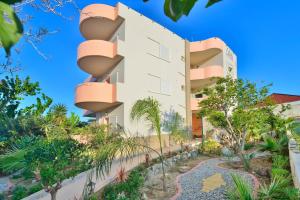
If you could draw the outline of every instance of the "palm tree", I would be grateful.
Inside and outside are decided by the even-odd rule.
[[[166,191],[165,175],[164,162],[161,133],[161,116],[160,105],[158,101],[150,97],[147,97],[149,98],[139,100],[134,104],[131,110],[130,116],[131,120],[139,120],[144,119],[150,125],[150,129],[155,131],[157,135],[159,141],[160,151],[160,155],[159,157],[161,162],[163,174],[163,179],[162,177],[163,183],[163,190]]]
[[[58,103],[60,104],[56,104],[51,107],[49,111],[49,114],[52,120],[59,125],[61,125],[65,122],[68,109],[67,109],[66,105],[62,104]]]

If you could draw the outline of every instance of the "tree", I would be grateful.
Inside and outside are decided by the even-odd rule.
[[[267,97],[269,85],[258,88],[257,85],[248,81],[244,81],[240,79],[233,79],[227,75],[227,77],[218,79],[214,87],[209,88],[205,88],[203,93],[208,97],[199,103],[200,110],[199,114],[203,115],[213,126],[224,130],[228,137],[227,138],[228,147],[232,149],[236,155],[238,155],[243,162],[245,158],[244,149],[246,139],[253,129],[264,131],[266,126],[269,115],[273,108],[274,107],[268,107],[266,99]]]
[[[6,116],[10,118],[14,118],[21,115],[34,114],[38,115],[43,113],[50,105],[52,103],[52,99],[41,92],[41,89],[38,82],[31,82],[30,77],[27,76],[24,80],[20,79],[18,76],[12,77],[5,76],[5,78],[1,80],[0,87],[0,116]],[[24,108],[20,108],[20,106],[25,97],[36,97],[36,103],[29,106],[24,106]]]
[[[83,145],[78,143],[78,142],[69,138],[69,139],[42,140],[27,152],[24,157],[25,157],[26,168],[40,175],[41,182],[46,192],[50,193],[51,197],[51,200],[56,200],[56,196],[57,192],[62,186],[62,181],[67,178],[72,177],[83,170],[88,168],[90,163],[84,158],[83,153],[85,149]]]
[[[160,152],[159,157],[161,163],[163,174],[162,181],[163,179],[163,190],[166,191],[165,177],[164,160],[162,145],[161,130],[161,115],[160,106],[157,100],[154,99],[150,97],[141,100],[137,100],[137,101],[133,106],[131,110],[130,116],[131,120],[135,120],[135,119],[139,120],[144,119],[150,125],[150,129],[155,131],[156,132],[159,143]]]
[[[184,15],[188,16],[191,10],[194,6],[196,4],[197,0],[165,0],[164,7],[164,11],[166,15],[174,21],[176,21],[178,20]],[[220,0],[208,0],[206,7],[207,8],[218,2],[222,1]],[[148,2],[150,0],[143,0],[144,2]]]

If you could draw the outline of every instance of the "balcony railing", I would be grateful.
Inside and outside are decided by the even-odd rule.
[[[83,109],[96,112],[101,111],[102,111],[111,107],[118,105],[116,94],[116,85],[107,83],[95,82],[86,82],[88,83],[84,83],[77,86],[75,94],[75,105]]]

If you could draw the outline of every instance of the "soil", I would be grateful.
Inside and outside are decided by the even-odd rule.
[[[258,178],[259,182],[262,184],[269,184],[270,182],[270,178],[272,163],[271,157],[263,157],[259,158],[255,158],[251,160],[251,165],[250,163],[251,168],[250,173],[251,173]],[[220,166],[225,168],[241,170],[241,171],[245,171],[243,167],[243,166],[242,162],[238,161],[239,162],[232,162],[228,161],[230,162],[221,163]]]
[[[202,161],[210,158],[212,157],[206,156],[198,156],[197,158],[193,159],[186,160],[178,162],[175,166],[171,167],[166,173],[166,182],[167,190],[165,193],[162,189],[162,174],[159,174],[155,176],[151,177],[146,181],[144,186],[142,189],[142,191],[146,196],[148,200],[160,200],[169,199],[176,194],[176,178],[177,176],[190,170],[196,166]]]

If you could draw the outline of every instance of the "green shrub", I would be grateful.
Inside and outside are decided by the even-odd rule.
[[[265,184],[261,186],[258,192],[258,199],[265,200],[286,199],[285,188],[287,188],[290,183],[290,180],[288,180],[282,177],[274,177],[271,182],[270,185],[265,185]]]
[[[286,197],[287,197],[288,200],[299,200],[300,198],[300,193],[299,189],[291,187],[287,187],[289,188],[285,188],[284,192]]]
[[[219,154],[221,153],[221,147],[220,143],[219,143],[216,141],[212,139],[209,139],[204,141],[203,146],[201,143],[199,147],[200,151],[210,154],[220,155]]]
[[[144,184],[143,171],[142,172],[140,168],[134,170],[129,174],[128,179],[124,182],[111,184],[104,189],[104,199],[107,200],[136,200],[140,199],[141,194],[140,193],[140,189],[143,185]]]
[[[34,174],[31,170],[27,168],[28,169],[25,169],[22,173],[22,175],[24,178],[26,180],[34,178]]]
[[[12,179],[18,179],[24,177],[20,174],[16,174],[12,176]]]
[[[5,200],[5,195],[2,193],[0,193],[0,200]]]
[[[289,177],[290,172],[288,170],[280,168],[272,168],[271,173],[272,180],[273,179],[276,177],[283,178],[285,178]]]
[[[227,198],[230,200],[254,200],[254,198],[252,192],[252,188],[249,183],[246,182],[241,176],[233,174],[231,174],[231,176],[233,180],[234,185],[233,188],[229,189],[226,194]]]
[[[248,154],[242,154],[242,161],[244,168],[246,171],[250,171],[251,167],[251,161],[254,157],[255,159],[255,153],[250,153]]]
[[[16,186],[12,193],[12,200],[19,200],[27,196],[27,189],[23,186]]]
[[[39,191],[43,189],[43,187],[40,183],[38,184],[37,184],[33,186],[28,189],[28,195],[30,195]]]
[[[252,143],[246,143],[244,146],[244,150],[248,150],[253,148],[255,145]]]
[[[289,164],[289,158],[286,156],[278,155],[274,155],[272,158],[272,167],[275,168],[280,168],[284,169],[288,168]]]
[[[276,140],[274,140],[276,139],[270,136],[266,136],[264,139],[264,142],[263,143],[259,145],[260,150],[264,151],[268,151],[275,152],[279,150],[279,145],[278,145]]]

